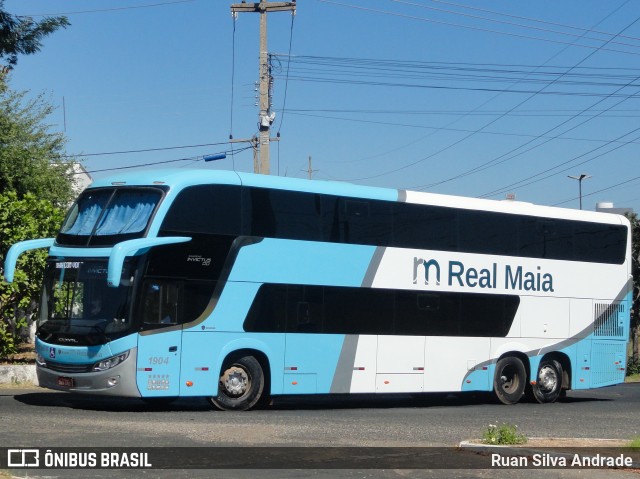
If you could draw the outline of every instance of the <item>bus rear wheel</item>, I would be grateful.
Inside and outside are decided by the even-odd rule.
[[[262,399],[265,382],[263,370],[258,360],[251,356],[244,356],[233,361],[223,366],[219,380],[217,396],[210,397],[209,402],[215,407],[221,410],[230,411],[243,411],[248,410],[255,406]]]
[[[520,400],[524,393],[526,384],[526,370],[522,361],[518,358],[514,356],[509,356],[501,359],[497,362],[494,380],[494,391],[499,401],[508,405],[515,404]]]
[[[561,364],[555,360],[543,360],[540,364],[536,378],[535,384],[532,384],[532,394],[534,399],[540,403],[554,403],[561,395],[563,390],[562,386],[563,370]]]

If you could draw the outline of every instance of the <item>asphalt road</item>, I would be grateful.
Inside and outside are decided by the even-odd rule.
[[[208,447],[212,446],[399,447],[455,447],[461,440],[480,437],[489,424],[512,423],[527,437],[594,437],[624,439],[640,437],[640,384],[625,384],[619,386],[590,391],[570,392],[563,402],[543,405],[528,403],[506,406],[495,403],[490,396],[473,394],[381,397],[371,396],[353,397],[281,398],[265,409],[242,413],[212,411],[207,402],[200,399],[181,399],[168,406],[151,406],[138,400],[83,396],[38,389],[0,389],[0,444],[4,447]],[[456,453],[461,465],[470,469],[435,471],[399,469],[385,470],[349,470],[331,471],[298,469],[260,472],[261,477],[345,477],[379,478],[394,477],[531,477],[532,472],[541,477],[604,477],[609,471],[552,470],[548,471],[501,471],[472,469],[475,455]],[[176,470],[170,471],[146,471],[141,477],[256,477],[256,470],[220,471]],[[86,471],[50,471],[39,476],[30,471],[28,477],[87,477]],[[91,471],[90,477],[131,477],[131,471]],[[242,449],[237,449],[238,461],[243,461]],[[616,472],[620,478],[632,473]],[[20,478],[27,475],[14,471]]]

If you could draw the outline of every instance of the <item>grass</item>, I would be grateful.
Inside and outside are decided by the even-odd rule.
[[[636,448],[640,449],[640,437],[638,437],[636,438],[631,440],[629,444],[628,443],[628,447],[632,448]]]
[[[633,374],[628,376],[625,378],[625,382],[631,383],[640,382],[640,373],[636,373],[638,374]]]
[[[527,443],[527,438],[525,435],[517,433],[517,426],[509,424],[496,425],[490,424],[483,434],[483,443],[491,445],[515,445]]]

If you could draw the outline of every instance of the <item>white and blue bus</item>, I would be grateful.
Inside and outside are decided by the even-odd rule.
[[[503,404],[515,404],[527,393],[541,403],[554,401],[570,389],[586,389],[616,384],[624,381],[631,295],[630,225],[623,216],[540,206],[512,201],[493,201],[335,183],[206,170],[149,171],[102,179],[83,192],[71,208],[57,237],[14,244],[5,260],[5,278],[12,281],[18,256],[29,249],[49,247],[36,338],[38,380],[41,386],[57,390],[147,398],[205,397],[222,410],[249,410],[270,396],[345,393],[417,393],[491,390]]]

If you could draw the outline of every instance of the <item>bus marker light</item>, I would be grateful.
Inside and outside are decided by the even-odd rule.
[[[152,371],[152,368],[144,368],[144,371],[147,372]]]
[[[207,371],[210,369],[207,367],[196,367],[195,370],[198,371]]]
[[[467,384],[471,384],[472,381],[471,380],[467,380],[466,382]]]
[[[536,381],[532,381],[529,383],[533,386],[537,385],[536,384]]]
[[[295,386],[296,385],[299,383],[297,381],[293,381],[291,384]]]
[[[292,367],[285,367],[285,370],[288,371],[296,371],[299,369],[295,366],[290,366]]]
[[[389,384],[390,383],[387,379],[386,381],[385,379],[384,384]]]
[[[362,371],[366,370],[365,369],[365,367],[354,367],[353,370]]]
[[[193,382],[191,381],[186,381],[186,383],[185,383],[187,387],[191,387],[193,386]]]
[[[483,371],[487,371],[488,369],[489,368],[485,366],[483,367],[482,368]]]
[[[424,367],[414,367],[413,370],[416,371],[424,371]]]

